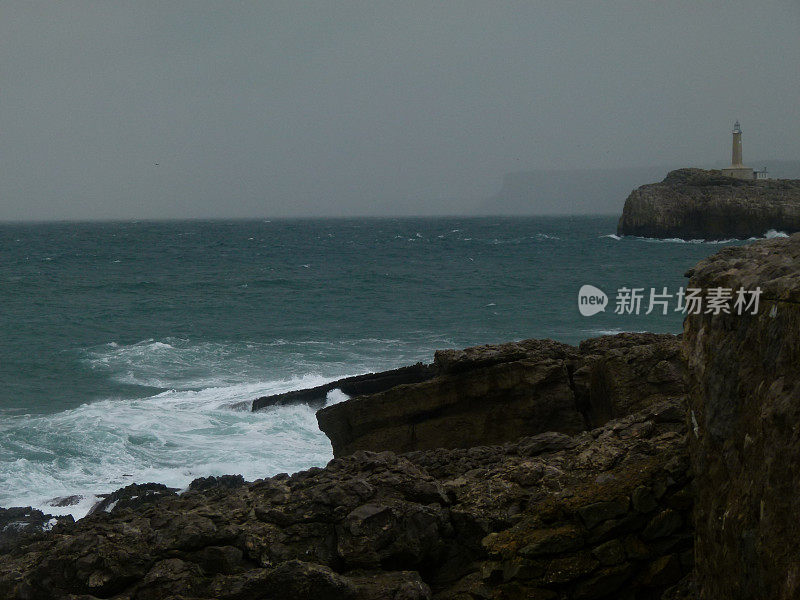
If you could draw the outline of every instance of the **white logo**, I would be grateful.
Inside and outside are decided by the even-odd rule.
[[[706,314],[717,315],[758,315],[760,297],[762,292],[760,287],[750,290],[718,287],[705,290],[700,288],[679,288],[676,294],[670,294],[667,287],[662,287],[660,291],[656,288],[649,288],[649,297],[644,287],[630,287],[624,286],[617,289],[614,313],[620,315],[649,315],[655,311],[667,316],[670,311],[670,300],[675,299],[676,306],[672,312],[678,312],[690,315]],[[608,296],[597,287],[588,284],[582,286],[578,293],[578,310],[584,316],[591,316],[605,311],[608,304]]]
[[[596,287],[588,284],[582,286],[578,293],[578,308],[581,314],[586,317],[594,315],[599,312],[604,312],[608,302],[608,297],[603,291]]]

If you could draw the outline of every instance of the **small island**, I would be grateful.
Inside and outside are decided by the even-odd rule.
[[[718,240],[737,238],[763,237],[771,229],[789,234],[800,231],[800,180],[769,179],[766,170],[756,171],[742,164],[741,130],[738,121],[733,130],[732,162],[730,167],[720,170],[707,170],[696,168],[687,168],[670,171],[662,182],[644,185],[636,189],[628,196],[617,229],[617,234],[645,237]]]

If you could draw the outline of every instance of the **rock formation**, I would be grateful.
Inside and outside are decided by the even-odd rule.
[[[548,340],[526,340],[521,342],[436,352],[433,365],[437,376],[421,383],[397,386],[380,393],[359,397],[319,410],[317,417],[320,427],[331,440],[335,456],[347,455],[357,450],[390,450],[399,452],[440,447],[466,447],[505,442],[547,431],[556,431],[569,434],[601,425],[611,418],[630,414],[655,402],[684,394],[683,376],[678,339],[670,335],[627,333],[584,341],[579,348]]]
[[[750,181],[723,176],[720,171],[709,171],[698,169],[680,169],[669,173],[662,182],[641,186],[628,195],[616,234],[647,237],[718,240],[722,239],[760,237],[771,229],[788,233],[800,231],[800,180],[772,180]]]
[[[27,507],[13,507],[8,509],[0,508],[0,555],[11,550],[26,540],[38,538],[43,531],[47,531],[58,524],[72,523],[74,520],[72,516],[55,516]]]
[[[703,599],[787,599],[800,597],[800,538],[797,519],[800,514],[800,352],[800,234],[785,240],[770,240],[743,247],[729,248],[699,263],[691,273],[690,287],[763,290],[757,314],[691,314],[685,322],[685,346],[691,390],[692,454],[697,479],[696,524],[697,575]]]
[[[685,443],[685,410],[680,400],[671,400],[575,436],[549,432],[503,445],[458,449],[422,450],[406,454],[360,452],[330,461],[329,466],[240,485],[204,481],[181,495],[161,494],[135,507],[118,503],[70,525],[57,525],[0,557],[0,597],[7,599],[180,599],[215,598],[219,600],[377,599],[600,598],[621,590],[615,597],[654,598],[678,581],[691,569],[690,480]]]
[[[290,404],[303,403],[316,408],[324,407],[329,392],[338,389],[349,396],[377,393],[398,385],[421,382],[431,378],[435,374],[431,365],[417,364],[377,373],[371,373],[349,377],[311,388],[291,391],[258,398],[252,402],[251,409],[255,411],[273,406]]]

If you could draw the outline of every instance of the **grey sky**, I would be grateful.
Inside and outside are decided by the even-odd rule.
[[[543,2],[177,2],[41,2],[0,0],[0,219],[123,218],[458,213],[499,191],[503,175],[511,171],[718,163],[728,158],[731,122],[738,117],[744,131],[744,160],[800,159],[800,1]]]

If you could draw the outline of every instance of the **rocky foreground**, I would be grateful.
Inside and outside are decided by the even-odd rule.
[[[800,180],[770,180],[750,181],[723,176],[720,171],[710,171],[698,169],[679,169],[669,173],[662,182],[640,186],[628,196],[617,229],[617,234],[647,237],[718,240],[737,238],[763,237],[770,229],[790,233],[800,231]]]
[[[248,483],[235,476],[196,480],[184,494],[153,484],[123,488],[80,522],[55,521],[24,508],[0,514],[0,598],[19,599],[306,599],[398,600],[553,599],[786,599],[800,597],[799,479],[800,333],[800,235],[721,251],[691,271],[691,287],[762,287],[761,307],[757,314],[701,314],[688,316],[683,337],[630,334],[588,340],[576,348],[543,339],[440,353],[421,378],[320,410],[319,423],[330,431],[337,456],[325,467]]]

